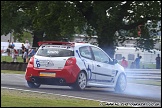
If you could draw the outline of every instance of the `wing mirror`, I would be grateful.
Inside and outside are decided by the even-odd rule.
[[[119,62],[115,59],[113,59],[113,63],[115,64]]]

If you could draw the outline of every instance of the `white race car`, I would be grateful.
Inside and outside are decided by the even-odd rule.
[[[116,60],[110,58],[108,54],[106,53],[100,48],[94,45],[87,43],[62,42],[54,41],[46,41],[42,42],[37,42],[40,46],[36,53],[33,57],[31,57],[26,69],[25,78],[27,81],[28,86],[32,88],[39,88],[41,84],[54,85],[60,85],[69,86],[75,89],[79,90],[83,90],[87,87],[110,87],[115,89],[115,91],[122,92],[125,90],[127,83],[126,75],[124,71],[124,68],[119,64],[118,64]]]

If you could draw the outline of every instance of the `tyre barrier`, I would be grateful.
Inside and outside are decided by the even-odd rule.
[[[1,70],[10,70],[21,71],[25,71],[27,66],[27,63],[15,62],[1,62]]]

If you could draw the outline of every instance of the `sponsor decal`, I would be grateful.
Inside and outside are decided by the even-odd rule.
[[[88,67],[86,67],[86,63],[84,62],[87,62],[83,59],[81,59],[81,55],[80,57],[79,53],[77,49],[76,52],[81,60],[82,60],[86,69],[88,73],[88,74],[90,80],[92,76],[92,72],[89,66],[88,64]]]
[[[51,60],[40,60],[36,59],[36,63],[37,67],[43,66],[47,67],[51,67],[55,65],[54,64]]]

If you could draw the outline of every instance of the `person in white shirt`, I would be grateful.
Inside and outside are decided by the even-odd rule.
[[[30,45],[28,40],[26,40],[24,45],[26,49],[27,53],[28,53],[29,48],[30,50]]]
[[[25,51],[27,56],[26,57],[26,62],[28,62],[28,54],[30,47],[29,41],[27,40],[26,40],[24,45],[26,50]]]

